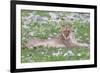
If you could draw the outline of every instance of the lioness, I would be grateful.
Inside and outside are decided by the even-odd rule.
[[[50,47],[61,48],[59,47],[72,48],[76,48],[80,47],[78,48],[83,47],[81,48],[85,47],[83,48],[89,48],[89,45],[85,43],[81,43],[77,42],[76,37],[75,39],[75,34],[73,33],[75,33],[73,28],[71,27],[73,26],[62,26],[61,28],[61,32],[59,36],[49,39],[44,39],[46,40],[42,39],[32,39],[28,41],[25,45],[25,47],[29,48],[33,48],[39,46],[45,46],[46,48],[46,46]]]

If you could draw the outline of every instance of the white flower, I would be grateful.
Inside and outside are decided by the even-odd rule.
[[[69,50],[68,52],[63,55],[65,56],[74,56],[74,53],[73,52]]]
[[[28,29],[28,26],[27,25],[23,25],[23,28]]]
[[[53,33],[55,35],[58,33]]]
[[[86,36],[87,36],[87,33],[83,34]]]
[[[49,14],[51,17],[51,19],[56,19],[57,17],[57,15],[55,13],[51,12],[49,12]]]
[[[50,37],[49,37],[48,40],[52,38]]]
[[[29,35],[33,36],[35,34],[32,32],[30,32]]]
[[[21,58],[25,58],[25,56],[21,56]]]
[[[41,54],[46,54],[43,52],[41,52]]]
[[[65,53],[64,56],[67,56],[68,54],[69,53]]]
[[[25,40],[27,38],[24,37],[21,39]]]
[[[83,36],[79,36],[79,39],[83,38],[81,37]]]
[[[89,40],[89,38],[86,38],[86,40]]]
[[[63,48],[59,48],[58,51],[61,51],[62,49]]]
[[[43,20],[46,21],[48,20],[48,17],[42,17]]]
[[[81,56],[81,53],[78,53],[77,56]]]
[[[62,53],[58,51],[58,52],[52,54],[53,56],[57,56],[61,54]]]

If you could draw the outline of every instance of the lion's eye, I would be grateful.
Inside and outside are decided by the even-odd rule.
[[[67,30],[67,32],[70,32],[70,30]]]
[[[75,32],[73,29],[72,32]]]

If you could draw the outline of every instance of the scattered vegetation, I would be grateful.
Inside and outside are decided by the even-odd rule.
[[[59,35],[61,26],[60,24],[61,20],[59,20],[63,17],[64,18],[63,23],[64,21],[64,25],[68,25],[68,23],[71,23],[74,28],[76,37],[78,41],[82,42],[86,42],[89,43],[90,37],[90,23],[89,18],[90,18],[88,13],[83,13],[67,12],[58,12],[44,11],[40,11],[26,10],[22,10],[21,13],[21,25],[22,23],[21,28],[22,26],[21,33],[21,43],[22,45],[26,43],[29,39],[35,38],[44,39],[49,39],[53,37],[55,37]],[[90,50],[85,48],[72,48],[74,49],[68,48],[56,48],[39,46],[40,47],[36,47],[32,49],[26,48],[21,48],[21,61],[22,63],[37,62],[42,62],[55,61],[59,61],[76,60],[86,60],[90,58]]]

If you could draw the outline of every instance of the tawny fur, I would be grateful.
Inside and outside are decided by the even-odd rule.
[[[28,41],[25,45],[25,47],[29,48],[33,48],[39,46],[45,46],[46,48],[46,46],[50,47],[61,48],[59,47],[72,48],[81,48],[79,47],[85,48],[89,48],[89,45],[85,43],[81,43],[77,42],[76,38],[75,40],[75,35],[72,27],[68,27],[64,26],[63,28],[62,26],[61,33],[58,37],[57,37],[50,39],[44,39],[46,40],[40,39],[32,39]]]

